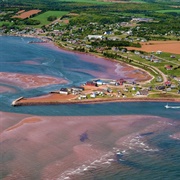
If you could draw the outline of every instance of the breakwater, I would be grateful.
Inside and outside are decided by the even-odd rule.
[[[89,100],[91,99],[77,100],[71,100],[61,101],[55,100],[57,101],[52,100],[46,101],[38,101],[38,100],[34,102],[28,102],[28,99],[25,100],[27,101],[22,102],[21,100],[25,99],[23,98],[21,98],[21,99],[13,101],[12,105],[15,106],[24,106],[41,105],[48,105],[65,104],[89,104],[100,103],[117,102],[180,102],[180,99],[170,98],[137,98],[120,98],[102,99],[95,99]]]
[[[25,98],[23,97],[19,97],[21,98],[17,98],[17,99],[13,101],[11,105],[13,106],[17,106],[15,105],[19,103],[17,102],[21,100]]]

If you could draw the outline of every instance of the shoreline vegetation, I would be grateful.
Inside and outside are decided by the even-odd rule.
[[[167,92],[162,92],[159,98],[155,96],[153,97],[148,97],[148,94],[144,95],[135,96],[133,97],[119,96],[113,97],[113,95],[109,97],[88,98],[84,99],[78,99],[78,95],[60,94],[59,91],[54,93],[57,95],[55,97],[54,94],[50,94],[53,92],[49,92],[50,95],[44,95],[36,97],[28,98],[21,97],[13,101],[11,105],[14,106],[35,105],[40,105],[61,104],[85,104],[92,103],[90,104],[96,103],[117,102],[180,102],[180,99],[177,94],[175,97],[167,96]],[[126,66],[133,67],[131,68],[142,70],[140,71],[145,72],[146,76],[148,73],[149,77],[150,78],[140,81],[142,80],[138,81],[138,85],[145,84],[145,85],[150,82],[155,78],[152,74],[144,69],[141,68],[134,65],[119,61],[120,60],[104,57],[102,54],[92,53],[87,53],[90,54],[93,56],[102,58],[109,61],[120,63],[124,64]],[[57,42],[51,41],[49,42],[47,42],[47,43],[56,47],[63,50],[70,52],[75,52],[81,54],[88,54],[86,53],[88,52],[80,52],[76,50],[73,50],[69,48],[62,47],[57,44]],[[87,91],[92,93],[94,91],[99,89],[97,88],[91,88],[90,85]],[[44,40],[39,36],[32,36],[22,35],[20,36],[27,37],[33,37]],[[167,79],[165,75],[160,71],[162,74],[163,82],[167,81]]]

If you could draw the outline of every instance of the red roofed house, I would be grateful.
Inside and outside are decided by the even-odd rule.
[[[166,70],[172,70],[173,66],[171,65],[165,65]]]
[[[169,87],[170,85],[171,87],[171,81],[167,81],[166,80],[165,85]]]
[[[97,86],[97,83],[93,81],[88,81],[87,80],[86,85],[91,86]]]
[[[116,81],[121,85],[123,85],[123,83],[127,82],[123,79],[119,79],[119,80]]]

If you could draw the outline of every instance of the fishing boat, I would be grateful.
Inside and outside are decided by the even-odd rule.
[[[180,108],[180,106],[169,106],[167,103],[165,106],[166,109],[171,108],[176,109]]]
[[[169,107],[168,103],[167,105],[166,103],[165,108],[168,109]]]

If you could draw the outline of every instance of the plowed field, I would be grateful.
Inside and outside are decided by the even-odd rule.
[[[180,41],[151,41],[142,43],[141,44],[142,47],[140,48],[130,47],[126,49],[131,50],[133,50],[131,49],[138,50],[147,52],[151,52],[154,51],[154,52],[158,51],[167,52],[171,53],[180,54]]]
[[[13,16],[13,18],[17,18],[24,19],[28,18],[33,15],[35,14],[39,14],[37,13],[41,12],[41,10],[31,10],[24,12],[17,16]]]

